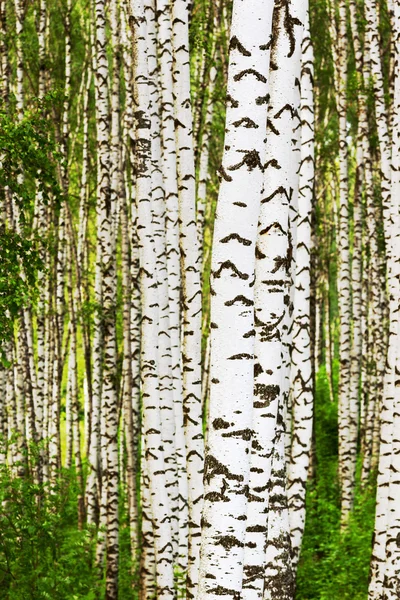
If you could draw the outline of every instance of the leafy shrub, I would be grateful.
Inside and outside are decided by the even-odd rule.
[[[0,598],[6,600],[91,600],[95,598],[95,589],[94,572],[92,568],[94,549],[91,532],[87,530],[79,530],[77,524],[77,492],[72,475],[64,473],[59,483],[53,486],[49,484],[36,485],[30,477],[15,477],[7,467],[1,467],[0,476]]]

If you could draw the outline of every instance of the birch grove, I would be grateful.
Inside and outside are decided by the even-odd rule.
[[[243,600],[396,599],[400,592],[399,426],[400,324],[399,320],[400,216],[400,10],[398,1],[357,0],[94,0],[88,4],[73,0],[0,0],[0,596],[6,599],[47,598]]]

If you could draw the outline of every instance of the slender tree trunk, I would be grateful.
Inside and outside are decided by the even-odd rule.
[[[314,141],[313,50],[309,30],[309,17],[307,13],[302,45],[301,100],[300,112],[301,130],[301,146],[299,180],[299,195],[294,305],[293,316],[293,348],[291,357],[292,365],[293,434],[291,447],[290,464],[288,468],[288,499],[292,549],[292,565],[296,569],[299,557],[305,522],[305,496],[309,465],[312,434],[313,408],[313,384],[311,346],[310,307],[311,281],[310,277],[311,233],[311,217],[313,204],[314,182]]]
[[[193,143],[193,121],[190,95],[189,20],[190,1],[186,0],[175,0],[172,4],[174,69],[174,82],[177,158],[182,286],[182,362],[183,420],[186,448],[186,466],[188,481],[189,533],[187,590],[188,598],[194,597],[198,581],[200,542],[200,523],[202,507],[203,487],[204,449],[202,425],[201,380],[201,355],[202,311],[200,251],[196,225],[195,169]]]
[[[154,536],[157,584],[157,598],[172,599],[174,595],[173,586],[173,547],[171,543],[171,528],[170,524],[171,512],[166,488],[165,467],[162,444],[158,364],[159,306],[156,258],[152,220],[152,212],[153,208],[151,172],[151,117],[150,94],[152,82],[149,75],[147,49],[147,27],[145,7],[142,1],[131,4],[132,17],[131,22],[134,45],[134,81],[136,85],[136,131],[135,148],[136,195],[138,222],[137,230],[139,247],[142,320],[141,325],[141,373],[143,412],[143,430],[145,449],[145,457],[149,474],[150,498],[154,523]]]
[[[293,129],[298,124],[299,96],[297,87],[301,72],[301,48],[307,4],[301,1],[291,4],[284,2],[275,5],[270,70],[270,95],[267,126],[267,151],[264,187],[258,233],[255,295],[256,337],[255,360],[255,401],[263,410],[268,406],[267,416],[263,417],[263,411],[258,411],[259,419],[265,429],[263,447],[270,454],[264,464],[263,481],[269,482],[267,499],[268,513],[268,529],[265,562],[265,578],[263,598],[291,598],[294,590],[293,572],[291,562],[291,544],[286,487],[285,432],[286,413],[288,405],[288,376],[290,365],[291,274],[293,250],[293,229],[290,231],[290,216],[297,208],[299,156],[293,144]]]
[[[105,9],[104,0],[95,0],[96,55],[97,61],[95,74],[96,90],[96,114],[98,163],[97,200],[98,204],[97,221],[97,232],[101,265],[102,295],[101,313],[103,336],[102,340],[103,354],[101,400],[101,409],[103,424],[101,435],[102,483],[102,496],[105,501],[107,568],[106,569],[106,600],[113,600],[117,598],[118,592],[119,519],[118,510],[118,402],[116,386],[116,337],[115,326],[116,294],[115,255],[115,198],[111,193],[110,164],[110,125],[109,90]]]
[[[346,525],[353,503],[354,485],[353,456],[354,442],[351,438],[352,428],[350,424],[352,409],[350,402],[351,366],[351,308],[350,285],[349,226],[348,195],[348,156],[347,133],[347,104],[346,100],[347,80],[347,33],[346,4],[342,0],[339,5],[339,19],[337,45],[338,51],[338,60],[337,75],[338,87],[337,104],[339,121],[339,255],[338,291],[339,297],[340,332],[339,347],[340,362],[339,383],[339,477],[341,489],[341,517],[342,525]]]

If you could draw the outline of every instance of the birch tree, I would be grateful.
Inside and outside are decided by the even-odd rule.
[[[223,163],[220,169],[221,183],[215,222],[211,276],[211,366],[210,377],[209,428],[205,461],[205,483],[200,574],[198,598],[217,598],[222,594],[233,599],[241,594],[242,585],[247,505],[246,489],[249,482],[252,427],[254,372],[254,311],[255,247],[260,206],[265,156],[264,140],[267,111],[268,45],[270,33],[272,7],[262,1],[256,0],[249,3],[234,1],[230,39],[227,106]]]
[[[293,431],[290,462],[288,470],[288,492],[289,518],[291,534],[293,567],[297,567],[305,522],[305,495],[311,447],[313,407],[313,379],[312,368],[310,314],[311,222],[314,188],[314,110],[313,87],[313,51],[309,29],[309,17],[307,13],[302,44],[301,89],[301,104],[300,108],[301,140],[299,182],[299,198],[297,236],[295,288],[293,318],[293,346],[291,358],[292,363],[291,368],[293,411]]]
[[[159,303],[158,295],[157,269],[152,218],[151,147],[150,82],[147,51],[147,27],[145,5],[141,2],[131,5],[132,22],[134,45],[134,81],[136,85],[136,136],[135,140],[136,158],[136,197],[138,220],[137,232],[139,248],[142,320],[141,331],[141,372],[143,415],[143,429],[145,445],[145,456],[149,474],[150,500],[154,522],[154,540],[155,550],[157,597],[173,599],[173,549],[171,541],[171,515],[165,479],[165,467],[161,432],[158,366]]]
[[[189,535],[189,546],[187,588],[189,597],[193,596],[198,580],[200,541],[200,522],[202,505],[204,452],[202,425],[201,382],[201,355],[202,309],[200,255],[196,224],[195,172],[193,141],[193,121],[190,94],[189,17],[190,2],[186,0],[175,0],[172,4],[173,36],[175,116],[176,132],[178,188],[182,282],[182,394],[186,451],[186,466],[188,481]]]

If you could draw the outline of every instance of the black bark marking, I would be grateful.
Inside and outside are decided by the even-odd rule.
[[[206,521],[206,520],[202,515],[201,520],[201,527],[204,528],[210,528],[211,526],[211,524],[210,523]]]
[[[253,120],[248,117],[243,117],[243,118],[233,123],[233,126],[238,127],[242,125],[246,128],[255,128],[255,129],[259,128],[259,124],[258,126]]]
[[[263,369],[261,365],[259,363],[255,363],[254,368],[254,376],[256,377],[263,373]]]
[[[290,14],[290,7],[291,5],[289,0],[281,0],[276,3],[274,10],[272,28],[271,64],[271,68],[277,68],[276,53],[277,43],[281,34],[281,11],[284,10],[283,21],[283,28],[289,39],[289,52],[287,56],[291,57],[294,53],[296,42],[294,34],[294,29],[295,25],[301,26],[302,24],[300,20]]]
[[[246,441],[250,441],[252,437],[252,430],[248,429],[245,429],[241,430],[233,431],[231,432],[222,434],[222,437],[228,438],[232,437],[236,437],[242,439]]]
[[[284,318],[285,314],[285,310],[280,317],[276,317],[275,323],[265,323],[260,320],[256,315],[254,316],[255,322],[256,327],[260,327],[260,333],[259,333],[261,341],[271,341],[272,339],[276,339],[281,340],[280,333],[278,327]]]
[[[249,565],[248,566],[244,566],[243,570],[244,574],[243,584],[248,584],[254,581],[263,577],[264,571],[264,566]]]
[[[213,273],[214,277],[217,278],[221,277],[221,274],[224,269],[228,269],[232,270],[234,274],[243,280],[247,280],[249,277],[249,275],[245,273],[240,272],[237,268],[232,262],[228,260],[223,262],[218,270]]]
[[[259,81],[266,83],[267,81],[266,77],[254,69],[250,68],[251,69],[246,69],[235,75],[234,78],[235,81],[240,81],[244,76],[249,75],[253,75]]]
[[[175,129],[179,129],[177,128],[180,127],[185,128],[185,125],[180,121],[176,118],[174,120]]]
[[[280,118],[280,117],[286,109],[287,110],[290,112],[292,119],[294,115],[294,110],[292,106],[288,103],[282,107],[275,115],[274,118]]]
[[[286,235],[287,232],[284,230],[279,222],[275,221],[275,222],[267,226],[267,227],[260,231],[260,235],[263,235],[267,233],[273,228],[280,230],[282,233],[282,234]]]
[[[226,595],[227,596],[231,596],[232,600],[240,600],[241,598],[241,592],[221,586],[217,586],[216,588],[213,588],[209,590],[210,593],[214,593],[215,595],[222,596]]]
[[[237,50],[244,56],[249,57],[251,56],[251,52],[246,49],[245,48],[240,42],[236,36],[233,36],[230,41],[229,48],[229,50]]]
[[[260,259],[259,260],[266,258],[266,256],[260,249],[258,245],[256,245],[255,252],[256,259]]]
[[[249,246],[251,245],[251,241],[247,239],[243,238],[238,234],[237,233],[233,233],[220,240],[221,243],[227,243],[232,240],[237,240],[237,241],[245,246]]]
[[[256,526],[247,527],[246,531],[249,532],[257,532],[262,533],[267,532],[267,527],[259,525],[254,525]]]
[[[219,462],[216,458],[209,454],[205,456],[204,471],[204,479],[209,485],[211,479],[219,475],[223,475],[226,479],[230,480],[239,481],[243,481],[243,476],[235,474],[230,472],[226,466]]]
[[[249,151],[240,151],[244,153],[243,160],[235,165],[228,167],[228,170],[231,171],[240,169],[242,166],[246,165],[249,171],[253,170],[258,166],[262,172],[263,168],[260,158],[260,156],[257,150],[254,149]]]
[[[254,395],[261,400],[259,401],[254,401],[253,407],[258,408],[266,408],[270,405],[272,401],[279,397],[280,389],[279,385],[268,385],[256,383],[254,389]]]
[[[268,118],[267,121],[267,128],[268,128],[276,135],[280,135],[280,133],[278,129],[275,126],[271,120],[271,119]]]
[[[221,429],[226,429],[230,427],[230,423],[226,421],[221,418],[217,418],[216,420],[215,418],[212,424],[213,424],[214,429],[218,430]]]
[[[274,199],[275,196],[279,194],[284,194],[286,197],[288,201],[290,201],[290,197],[287,192],[285,188],[283,186],[279,186],[270,196],[261,200],[261,203],[265,203],[269,202]]]
[[[267,44],[264,44],[259,46],[260,50],[268,51],[271,47],[272,41],[272,35],[271,37]]]
[[[266,94],[265,96],[260,96],[256,98],[256,105],[260,106],[261,105],[270,103],[269,102],[270,98],[270,94]]]
[[[274,280],[263,280],[262,283],[266,285],[269,285],[278,287],[282,287],[286,285],[286,281],[282,279],[278,280],[278,279]]]
[[[291,253],[288,250],[288,253],[286,257],[280,257],[282,256],[277,257],[274,259],[275,265],[274,270],[273,268],[272,273],[276,273],[279,269],[284,268],[288,275],[290,272],[290,267],[292,259]]]
[[[242,354],[237,354],[232,356],[227,359],[230,360],[241,360],[246,359],[244,360],[249,360],[253,359],[253,355],[248,354],[244,353],[240,353]]]
[[[216,541],[216,545],[221,545],[223,546],[225,550],[229,550],[233,548],[234,547],[244,547],[243,543],[234,536],[233,536],[225,535],[227,536],[222,536]]]
[[[221,165],[218,170],[217,172],[225,181],[230,182],[232,181],[232,177],[228,174],[226,172],[223,166],[224,165]]]
[[[262,451],[263,449],[263,447],[259,444],[257,440],[252,440],[252,449],[258,451]]]
[[[226,103],[230,103],[232,108],[238,108],[239,106],[239,102],[234,99],[230,94],[227,94],[226,99]]]
[[[272,167],[278,169],[278,170],[282,168],[281,167],[276,159],[270,159],[264,166],[265,171],[268,167]]]
[[[145,111],[141,110],[142,111],[137,111],[133,114],[136,120],[136,127],[139,129],[150,129],[151,127],[151,122],[149,118],[146,118],[146,114]]]
[[[231,306],[238,302],[246,306],[253,306],[254,302],[251,300],[242,295],[238,295],[233,299],[229,301],[226,301],[225,304],[227,306]]]
[[[254,329],[253,329],[251,330],[250,330],[243,335],[243,338],[247,339],[248,338],[255,336],[256,333]]]
[[[290,41],[290,50],[288,56],[289,58],[293,55],[295,48],[295,42],[294,29],[295,25],[302,26],[302,22],[296,17],[292,17],[289,11],[290,3],[285,1],[285,10],[284,27]]]

